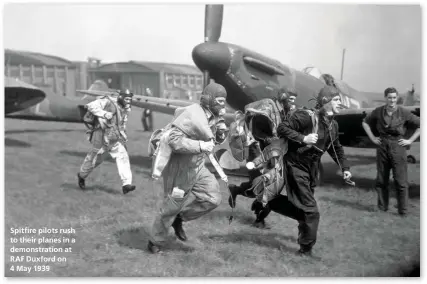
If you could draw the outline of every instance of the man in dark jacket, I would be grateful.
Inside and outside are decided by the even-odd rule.
[[[377,152],[377,172],[376,187],[378,194],[378,206],[380,210],[387,211],[389,202],[388,181],[389,183],[390,170],[392,170],[397,192],[398,213],[403,216],[407,213],[408,193],[407,170],[407,160],[406,147],[413,143],[420,135],[420,118],[413,114],[409,110],[397,105],[398,93],[395,88],[387,88],[384,93],[387,101],[386,105],[377,108],[370,113],[362,122],[362,126],[373,143],[378,145]],[[403,138],[409,125],[417,129],[408,140]],[[376,138],[372,132],[371,128],[375,130],[380,135]]]
[[[280,195],[271,201],[270,200],[269,206],[271,210],[299,221],[299,231],[298,242],[300,246],[299,254],[304,255],[311,255],[312,248],[316,242],[320,215],[314,195],[317,174],[320,160],[323,153],[327,151],[338,165],[339,164],[343,172],[344,179],[348,179],[351,177],[343,149],[338,139],[338,123],[334,120],[333,115],[338,113],[341,104],[339,92],[337,89],[331,86],[326,86],[318,93],[316,109],[313,113],[303,110],[296,110],[290,118],[279,125],[278,130],[279,137],[288,139],[288,151],[285,157],[285,163],[287,182],[286,186],[287,192],[287,196]],[[312,133],[314,128],[318,128],[317,133]],[[318,119],[312,119],[311,115],[315,115]],[[317,127],[314,127],[313,122],[318,123]]]

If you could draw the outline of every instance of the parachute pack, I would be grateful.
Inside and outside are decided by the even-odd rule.
[[[236,112],[235,121],[230,125],[229,142],[230,149],[234,158],[240,162],[247,161],[252,163],[252,167],[260,171],[260,175],[253,180],[250,190],[255,194],[258,201],[265,205],[282,191],[285,182],[283,157],[288,152],[288,141],[285,139],[280,139],[277,134],[278,125],[282,122],[281,107],[278,103],[270,99],[264,99],[247,105],[245,108],[245,113],[240,112]],[[312,120],[313,128],[312,133],[317,133],[318,129],[318,117],[317,113],[310,110],[304,110],[308,112]],[[249,147],[255,149],[256,157],[249,161]],[[263,142],[264,146],[261,150],[259,144]]]

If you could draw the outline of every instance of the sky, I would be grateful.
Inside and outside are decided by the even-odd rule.
[[[300,70],[308,66],[313,66],[340,79],[343,47],[346,49],[343,79],[356,90],[382,92],[386,87],[393,86],[402,92],[410,88],[413,83],[418,91],[421,87],[421,46],[422,14],[420,5],[367,5],[343,4],[240,3],[236,4],[225,4],[221,36],[220,41],[236,44],[265,55],[293,68]],[[183,4],[61,4],[9,3],[3,6],[3,48],[45,53],[62,57],[69,60],[85,61],[89,56],[100,58],[104,63],[133,60],[193,64],[191,54],[192,48],[204,40],[204,5],[195,3]]]

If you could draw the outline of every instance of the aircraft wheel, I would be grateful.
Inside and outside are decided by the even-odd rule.
[[[408,155],[407,158],[407,162],[411,164],[415,164],[416,162],[416,158],[412,155]]]

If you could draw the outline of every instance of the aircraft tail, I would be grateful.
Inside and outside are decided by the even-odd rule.
[[[89,88],[88,90],[93,91],[109,91],[109,89],[105,81],[101,80],[96,80]]]
[[[414,85],[412,85],[412,89],[409,91],[408,91],[405,99],[403,103],[404,106],[412,106],[416,105],[417,101],[417,99],[415,97],[415,92]]]
[[[108,86],[106,82],[102,80],[98,79],[92,83],[88,90],[78,90],[76,91],[85,94],[82,99],[84,99],[88,98],[88,96],[92,97],[93,96],[100,96],[111,95],[117,93],[117,90],[108,88]]]

